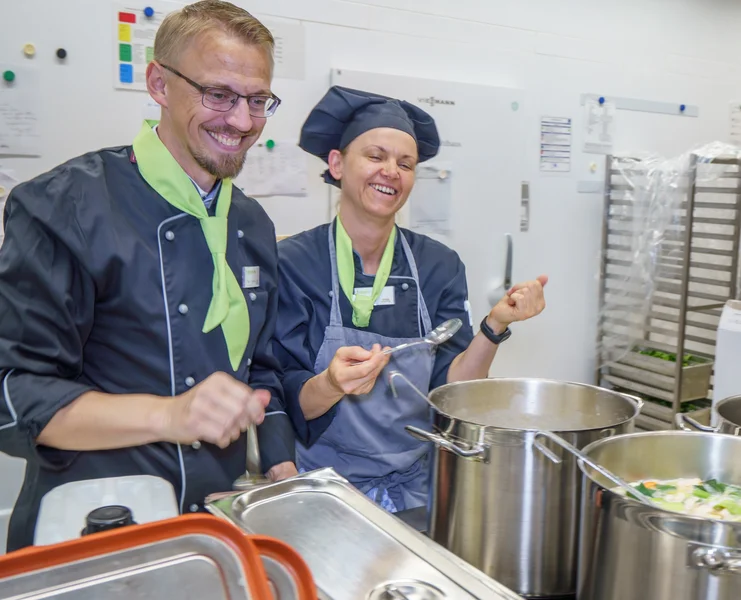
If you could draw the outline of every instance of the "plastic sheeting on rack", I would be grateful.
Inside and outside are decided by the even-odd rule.
[[[669,158],[648,154],[612,156],[607,192],[610,196],[604,225],[607,238],[602,259],[602,294],[599,314],[598,367],[618,361],[638,346],[650,346],[648,328],[657,305],[670,312],[681,299],[684,268],[688,259],[685,206],[690,194],[690,175],[694,174],[695,189],[702,188],[715,206],[710,212],[700,204],[695,205],[694,215],[701,218],[693,224],[693,235],[706,234],[702,239],[692,241],[711,249],[728,249],[730,233],[721,222],[730,219],[720,205],[728,200],[728,195],[712,194],[712,187],[729,188],[728,175],[735,177],[733,187],[739,187],[739,172],[737,167],[726,164],[713,164],[718,159],[741,160],[741,147],[717,142],[693,148],[680,156]],[[717,287],[707,280],[708,274],[699,271],[695,274],[720,295],[729,283],[719,279]],[[708,262],[731,259],[711,254],[703,259]],[[675,343],[676,333],[669,331],[665,343]],[[693,294],[693,284],[689,282],[689,296]],[[736,207],[729,202],[729,211]],[[693,253],[699,250],[693,245]]]

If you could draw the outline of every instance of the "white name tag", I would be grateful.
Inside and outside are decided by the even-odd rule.
[[[246,267],[245,265],[242,270],[242,288],[246,289],[259,287],[260,283],[260,270],[259,266]]]
[[[392,286],[386,286],[374,304],[374,306],[386,306],[395,305],[395,288]],[[372,296],[372,288],[355,288],[354,292],[355,296]]]
[[[464,307],[468,315],[469,323],[470,326],[473,327],[473,320],[471,306],[469,301],[465,299],[464,303]]]

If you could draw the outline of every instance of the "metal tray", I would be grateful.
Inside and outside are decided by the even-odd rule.
[[[237,554],[224,541],[204,535],[188,535],[181,537],[94,557],[41,570],[37,570],[0,580],[0,598],[8,600],[37,600],[55,598],[80,600],[176,597],[180,600],[254,598],[249,589]]]
[[[206,499],[206,509],[213,514],[231,521],[249,533],[269,536],[283,541],[295,549],[309,566],[323,600],[461,600],[469,599],[492,600],[500,599],[513,600],[520,597],[404,523],[372,502],[332,469],[315,470],[278,483],[259,486],[244,492],[214,495]]]

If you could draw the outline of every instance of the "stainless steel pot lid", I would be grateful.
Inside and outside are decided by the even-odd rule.
[[[521,430],[568,431],[608,428],[616,426],[636,416],[639,411],[638,403],[619,393],[590,385],[539,379],[494,379],[490,379],[451,383],[436,389],[429,396],[430,401],[442,413],[453,418],[478,425]]]

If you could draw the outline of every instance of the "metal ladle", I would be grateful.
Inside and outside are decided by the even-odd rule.
[[[425,337],[420,340],[405,343],[383,351],[382,354],[392,354],[400,350],[413,346],[426,343],[435,346],[439,345],[449,340],[461,328],[462,324],[461,319],[455,318],[446,321],[428,333]]]
[[[561,437],[549,431],[538,431],[533,438],[533,446],[535,447],[548,458],[556,464],[560,464],[563,461],[551,451],[540,443],[537,438],[542,436],[552,441],[568,451],[593,469],[618,486],[622,488],[643,504],[662,510],[653,500],[607,469],[595,462],[582,452]]]
[[[252,422],[248,427],[246,434],[246,461],[247,467],[246,472],[233,483],[234,490],[245,490],[261,484],[270,483],[270,480],[263,475],[261,465],[259,447],[257,436],[256,425]]]

